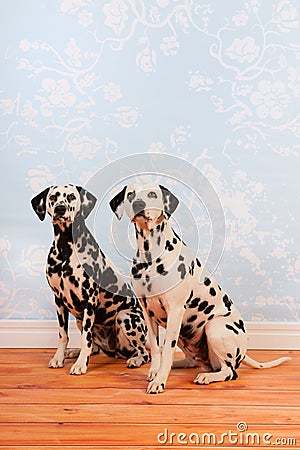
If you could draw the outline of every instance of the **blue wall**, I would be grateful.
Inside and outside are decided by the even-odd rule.
[[[1,153],[0,318],[52,318],[56,316],[51,293],[45,280],[44,267],[52,236],[50,220],[40,223],[29,206],[31,197],[50,184],[70,182],[85,185],[95,172],[118,158],[138,153],[163,152],[187,161],[199,169],[212,184],[223,206],[226,224],[226,239],[223,256],[217,270],[217,276],[248,320],[297,321],[300,315],[299,285],[300,273],[299,240],[299,148],[300,126],[299,104],[300,90],[299,8],[293,0],[265,2],[254,0],[239,2],[164,0],[150,1],[109,0],[105,1],[78,0],[42,1],[0,0],[0,147]],[[109,238],[111,215],[108,209],[102,218],[100,237],[107,253],[113,255],[113,244]],[[202,250],[207,251],[207,230],[203,225]],[[192,246],[194,236],[192,230],[186,239]],[[199,209],[198,225],[201,229],[201,213]],[[115,264],[123,264],[116,254]],[[119,227],[129,227],[124,221]]]

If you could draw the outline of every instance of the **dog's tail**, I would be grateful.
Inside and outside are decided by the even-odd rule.
[[[259,369],[269,368],[277,366],[292,359],[291,357],[282,357],[268,362],[260,363],[246,355],[242,362],[245,365],[252,368]]]

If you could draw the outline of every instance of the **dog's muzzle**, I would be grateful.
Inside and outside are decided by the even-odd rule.
[[[63,218],[66,212],[66,206],[64,205],[59,205],[55,207],[54,212],[54,219],[58,219]]]
[[[135,200],[132,205],[133,211],[135,215],[135,216],[140,215],[144,215],[144,210],[146,206],[146,203],[142,200]]]

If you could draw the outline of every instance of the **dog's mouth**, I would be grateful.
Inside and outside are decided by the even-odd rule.
[[[147,217],[145,213],[145,210],[142,210],[140,211],[134,215],[132,220],[140,218],[147,219]]]
[[[70,216],[66,216],[54,215],[52,219],[52,223],[54,224],[58,224],[71,223],[72,221]]]
[[[71,215],[69,209],[63,204],[59,204],[55,206],[52,213],[52,220],[53,224],[62,224],[66,223],[71,222]]]
[[[157,223],[159,223],[164,219],[164,215],[162,211],[158,217],[152,217],[150,212],[149,211],[147,215],[147,212],[143,210],[134,215],[132,219],[131,220],[132,223],[135,223],[139,221],[147,222],[154,221]]]

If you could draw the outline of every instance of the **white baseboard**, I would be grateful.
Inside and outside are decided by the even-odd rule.
[[[56,320],[0,320],[0,348],[55,348],[57,344],[58,334],[58,328]],[[246,326],[248,331],[249,340],[248,349],[266,349],[289,350],[300,350],[300,323],[296,322],[291,323],[281,322],[266,323],[262,322],[246,322]],[[70,347],[80,347],[80,334],[77,329],[75,321],[71,320],[69,326]]]
[[[58,324],[56,320],[0,320],[0,348],[54,348],[57,346],[58,338]],[[80,334],[76,326],[76,322],[73,320],[69,320],[69,347],[80,347]]]

